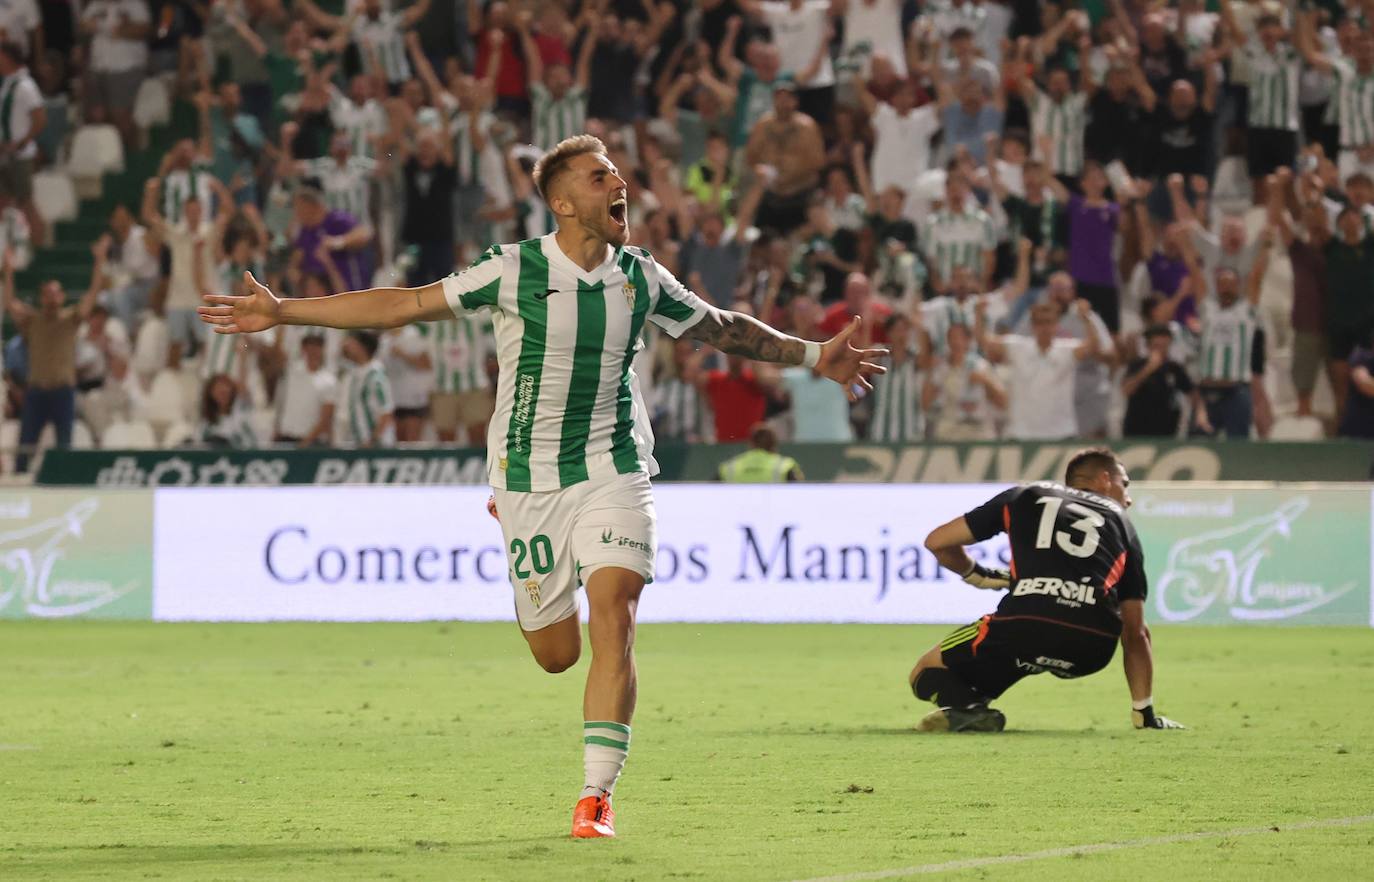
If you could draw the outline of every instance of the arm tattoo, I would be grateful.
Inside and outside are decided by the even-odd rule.
[[[416,289],[415,293],[417,308],[422,308],[421,293],[421,289]]]
[[[699,322],[684,333],[690,338],[707,343],[724,352],[759,361],[795,365],[802,364],[805,351],[804,341],[782,333],[750,316],[737,312],[722,310],[712,310],[707,312]]]

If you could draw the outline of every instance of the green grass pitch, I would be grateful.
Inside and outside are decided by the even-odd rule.
[[[1366,629],[1157,628],[1157,705],[1193,729],[1179,733],[1132,731],[1120,664],[1084,682],[1029,679],[1000,701],[1011,727],[1004,735],[920,736],[909,730],[924,709],[909,696],[904,678],[913,660],[948,628],[877,626],[644,626],[639,641],[641,696],[627,772],[617,792],[619,840],[577,843],[567,838],[571,808],[581,782],[580,699],[586,660],[559,677],[538,670],[512,625],[188,625],[10,622],[0,632],[0,880],[39,879],[797,880],[1189,833],[1277,827],[1259,832],[964,869],[953,879],[1366,879],[1374,860],[1374,823],[1285,830],[1308,821],[1374,815],[1374,633]]]

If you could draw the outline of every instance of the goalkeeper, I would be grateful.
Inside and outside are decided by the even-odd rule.
[[[1009,591],[993,613],[952,633],[921,657],[908,678],[915,697],[938,705],[917,726],[922,731],[1002,731],[1005,715],[987,705],[1025,676],[1046,672],[1065,679],[1086,676],[1106,668],[1120,639],[1135,728],[1176,729],[1184,727],[1154,712],[1152,695],[1153,663],[1150,632],[1143,618],[1147,587],[1140,542],[1124,511],[1130,506],[1127,471],[1110,449],[1098,447],[1079,451],[1067,464],[1065,485],[1042,481],[1004,491],[976,509],[933,530],[925,544],[945,568],[963,575],[964,581],[978,588]],[[1008,570],[990,568],[973,560],[964,548],[1006,531],[1011,554]]]

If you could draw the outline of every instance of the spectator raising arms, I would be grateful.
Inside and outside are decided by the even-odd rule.
[[[48,228],[31,198],[34,169],[56,161],[76,127],[113,122],[130,157],[144,144],[167,146],[144,206],[111,207],[99,306],[82,334],[76,415],[95,428],[142,413],[156,371],[233,380],[239,407],[276,412],[279,443],[421,443],[485,444],[495,379],[487,324],[453,320],[385,340],[377,358],[391,373],[388,396],[374,377],[359,388],[340,333],[313,342],[289,332],[255,347],[203,336],[187,320],[202,293],[237,291],[249,272],[292,299],[383,285],[429,283],[475,260],[491,242],[540,238],[558,225],[534,183],[535,163],[569,135],[595,134],[624,180],[631,240],[703,298],[819,338],[861,316],[860,342],[893,342],[892,374],[860,403],[842,401],[802,371],[779,376],[704,347],[675,348],[647,333],[634,367],[649,420],[671,441],[743,440],[760,420],[781,440],[861,435],[884,440],[1104,437],[1202,432],[1262,437],[1277,418],[1287,435],[1338,429],[1374,327],[1374,33],[1369,0],[1333,0],[1307,9],[1266,0],[1062,3],[866,0],[580,0],[576,3],[424,0],[0,0],[0,244],[30,299],[63,253],[43,248]],[[164,145],[162,131],[139,132],[133,104],[153,76],[199,116],[195,136]],[[10,389],[22,389],[28,360],[46,358],[13,337],[7,347]],[[384,396],[395,409],[390,421],[375,411]]]

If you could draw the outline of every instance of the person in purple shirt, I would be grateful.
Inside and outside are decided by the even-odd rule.
[[[1146,264],[1152,290],[1160,293],[1169,299],[1177,298],[1178,304],[1172,319],[1185,327],[1194,328],[1197,313],[1196,292],[1190,292],[1181,297],[1177,297],[1189,279],[1189,272],[1183,254],[1183,242],[1189,234],[1183,224],[1175,223],[1167,227],[1162,241],[1158,247],[1154,247],[1153,235],[1148,226],[1142,227],[1141,254],[1149,254]]]
[[[1089,302],[1111,331],[1116,334],[1120,327],[1120,301],[1113,255],[1113,247],[1121,219],[1121,206],[1107,198],[1108,179],[1101,165],[1094,161],[1086,161],[1081,179],[1082,195],[1074,194],[1068,197],[1068,235],[1069,272],[1076,284],[1078,295]]]
[[[372,230],[346,211],[328,209],[322,191],[315,186],[305,185],[296,190],[293,205],[296,225],[292,261],[299,274],[318,273],[335,280],[332,292],[366,289],[372,285],[373,263],[371,250]],[[323,245],[332,258],[333,267],[326,266],[317,253]]]

